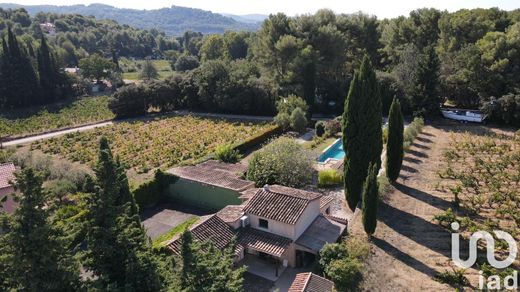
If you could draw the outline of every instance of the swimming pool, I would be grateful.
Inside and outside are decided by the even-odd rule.
[[[343,144],[341,139],[337,139],[333,144],[326,149],[325,150],[318,158],[318,162],[325,162],[329,159],[331,159],[340,160],[344,158],[345,154],[343,147]]]

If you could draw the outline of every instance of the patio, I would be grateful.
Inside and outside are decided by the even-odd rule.
[[[274,282],[279,278],[286,269],[286,267],[281,266],[281,263],[277,264],[268,260],[261,259],[254,255],[249,254],[245,254],[244,259],[238,263],[241,266],[247,266],[247,272],[252,274]]]

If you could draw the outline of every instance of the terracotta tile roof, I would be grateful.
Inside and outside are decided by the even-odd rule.
[[[265,218],[270,219],[289,224],[295,224],[310,202],[321,197],[322,195],[318,193],[291,188],[275,185],[259,189],[255,195],[249,200],[244,209],[244,212],[256,215]]]
[[[322,196],[320,199],[320,209],[324,207],[328,204],[332,202],[334,199],[334,197],[329,195],[330,196]]]
[[[235,222],[236,221],[240,219],[244,214],[243,210],[244,206],[242,205],[228,205],[222,209],[218,212],[216,214],[220,219],[227,223]]]
[[[306,248],[311,250],[317,253],[322,249],[325,244],[329,243],[333,243],[337,241],[344,232],[347,225],[336,221],[327,217],[319,215],[296,241],[295,243]]]
[[[238,243],[246,248],[250,248],[255,250],[279,257],[282,256],[292,242],[292,240],[288,238],[274,234],[252,228],[242,229],[239,236]]]
[[[259,189],[257,188],[249,188],[251,189],[247,189],[239,193],[242,194],[238,197],[241,199],[247,200],[253,197]]]
[[[168,172],[183,178],[211,185],[233,190],[238,192],[254,187],[254,182],[241,179],[240,177],[245,171],[247,167],[241,164],[228,164],[213,160],[212,160],[193,166],[179,167],[168,170]]]
[[[309,273],[303,273],[297,274],[293,282],[288,291],[291,292],[330,292],[334,291],[334,283],[329,280],[319,276],[313,273],[307,272]]]
[[[5,164],[0,164],[0,189],[10,187],[11,185],[10,181],[14,180],[15,178],[14,173],[16,169],[13,163],[3,163]]]
[[[231,241],[235,235],[234,230],[217,216],[215,215],[210,215],[201,218],[196,224],[191,226],[190,230],[194,239],[201,242],[206,241],[211,241],[218,249],[223,249],[228,246]],[[180,254],[181,242],[180,235],[176,235],[166,246],[176,254]]]

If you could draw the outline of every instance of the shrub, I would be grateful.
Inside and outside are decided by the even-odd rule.
[[[413,142],[416,137],[420,134],[424,126],[424,120],[421,118],[414,118],[414,120],[405,128],[403,136],[404,144],[403,142],[403,147],[405,150],[409,148]]]
[[[145,86],[141,85],[130,85],[119,89],[109,101],[108,107],[118,118],[129,117],[133,117],[140,116],[145,114],[147,110],[147,91]]]
[[[334,135],[337,133],[341,132],[341,123],[342,117],[340,116],[341,117],[337,117],[334,119],[330,120],[325,123],[325,130],[328,135]]]
[[[446,271],[439,273],[434,278],[440,282],[451,285],[456,287],[461,286],[467,286],[470,284],[468,279],[465,276],[465,269],[453,269],[453,271]]]
[[[174,65],[175,70],[178,71],[182,71],[180,72],[191,70],[196,68],[199,67],[199,62],[197,58],[193,56],[185,55],[181,55],[176,61]]]
[[[217,146],[215,154],[217,159],[223,162],[230,163],[236,163],[241,157],[241,156],[238,150],[234,149],[232,145],[228,144],[225,144]]]
[[[290,119],[290,125],[292,129],[301,133],[305,131],[307,124],[307,119],[305,115],[305,111],[304,113],[301,108],[295,108],[291,114]]]
[[[274,122],[283,129],[286,130],[290,127],[290,118],[289,114],[283,112],[278,114],[277,114],[274,119]]]
[[[325,122],[323,121],[318,121],[315,125],[315,130],[316,136],[321,137],[325,134]]]
[[[266,184],[279,184],[291,187],[301,187],[311,182],[313,170],[312,167],[312,159],[310,153],[306,151],[303,147],[292,139],[286,137],[282,137],[275,140],[254,154],[249,163],[247,175],[247,179],[255,181],[257,186],[262,186]]]
[[[332,186],[339,185],[343,183],[343,178],[342,173],[337,170],[333,169],[327,169],[325,170],[319,171],[318,178],[318,185],[321,187],[327,187]]]
[[[334,282],[338,291],[347,291],[355,289],[355,288],[360,281],[362,277],[361,271],[362,265],[357,259],[351,258],[344,258],[342,259],[334,260],[327,268],[325,271],[326,275]]]

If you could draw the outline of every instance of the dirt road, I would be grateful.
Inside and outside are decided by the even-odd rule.
[[[395,185],[380,206],[377,231],[371,241],[371,253],[368,259],[361,290],[366,291],[454,291],[453,287],[437,282],[433,278],[437,273],[447,270],[451,270],[452,265],[451,256],[451,236],[449,232],[439,226],[432,220],[434,215],[438,214],[452,206],[451,197],[447,194],[436,191],[434,185],[438,178],[437,172],[442,162],[443,149],[449,145],[449,133],[446,129],[427,126],[406,154],[400,177]],[[359,234],[363,233],[360,219],[353,223],[351,232]],[[470,281],[475,284],[477,272],[473,270],[468,270]],[[467,252],[463,250],[460,254],[464,257]]]

